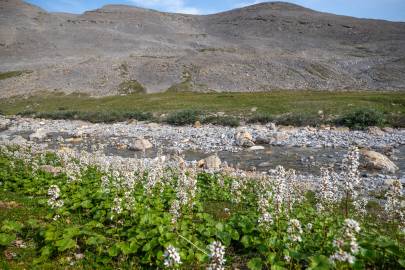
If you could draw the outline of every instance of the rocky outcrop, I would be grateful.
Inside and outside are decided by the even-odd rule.
[[[368,169],[375,170],[379,170],[390,173],[395,173],[399,168],[386,156],[380,153],[374,151],[368,150],[360,150],[362,162],[362,166]]]
[[[206,157],[205,159],[201,160],[198,162],[198,166],[208,170],[216,170],[221,168],[222,162],[220,158],[219,158],[217,154]]]
[[[137,139],[131,144],[130,144],[129,148],[130,150],[139,151],[145,151],[153,147],[152,142],[151,144],[148,140],[141,138],[142,139]]]
[[[237,131],[235,135],[235,141],[238,146],[246,147],[250,147],[255,145],[254,141],[253,143],[253,138],[251,134],[248,132],[244,130],[239,130],[241,131]]]

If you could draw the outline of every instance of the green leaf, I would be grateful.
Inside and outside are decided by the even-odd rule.
[[[261,258],[255,257],[257,258],[252,258],[252,259],[248,261],[247,265],[250,270],[261,270],[263,266],[262,267],[262,262]]]
[[[89,209],[93,207],[93,206],[90,200],[86,200],[82,202],[81,205],[83,208]]]
[[[398,262],[401,266],[405,268],[405,259],[399,259]]]
[[[106,238],[102,235],[97,235],[95,236],[90,237],[86,240],[86,244],[89,245],[100,245],[106,242]]]
[[[5,220],[3,223],[3,226],[1,228],[2,231],[7,232],[21,232],[23,225],[21,223],[14,221]]]
[[[76,243],[73,239],[69,238],[66,238],[56,241],[56,246],[57,246],[59,251],[63,251],[76,247]]]
[[[326,256],[322,255],[318,255],[310,258],[310,265],[308,269],[315,270],[326,270],[331,268],[331,265],[329,260]]]
[[[224,230],[224,226],[223,223],[219,222],[215,225],[215,228],[220,232],[222,232]]]
[[[114,257],[118,255],[119,253],[119,248],[115,245],[111,246],[108,250],[109,256]]]
[[[13,235],[10,234],[0,233],[0,246],[7,246],[11,244],[16,238],[16,237],[13,233]]]

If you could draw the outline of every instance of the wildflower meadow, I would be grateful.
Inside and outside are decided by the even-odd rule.
[[[155,159],[111,158],[97,151],[93,153],[62,150],[52,152],[25,146],[2,145],[0,149],[0,200],[5,205],[7,196],[28,200],[41,214],[19,216],[4,207],[0,227],[0,268],[9,269],[246,269],[403,269],[405,265],[405,221],[402,188],[400,180],[392,179],[383,190],[372,190],[360,177],[358,148],[349,149],[340,168],[321,168],[321,182],[311,183],[297,179],[295,171],[278,166],[268,174],[241,171],[237,169],[211,171],[198,168],[196,163],[189,163],[178,157],[159,156]]]

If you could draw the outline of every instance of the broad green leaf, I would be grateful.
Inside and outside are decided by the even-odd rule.
[[[0,233],[0,246],[7,246],[11,244],[16,238],[17,237],[13,234],[10,234]]]
[[[21,223],[14,221],[5,220],[3,223],[3,226],[1,228],[2,231],[7,232],[20,232],[22,230],[23,226]]]
[[[56,241],[56,246],[57,246],[59,251],[64,251],[76,247],[76,243],[73,239],[69,238],[66,238]]]
[[[248,261],[247,265],[250,270],[261,270],[262,268],[263,267],[261,258],[255,257],[257,258],[253,258]]]

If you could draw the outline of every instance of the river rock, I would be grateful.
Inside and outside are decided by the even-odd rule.
[[[383,136],[384,134],[384,133],[380,128],[375,126],[370,126],[372,127],[368,127],[367,132],[372,135],[379,136]]]
[[[201,128],[201,122],[200,121],[196,121],[193,126],[195,128]]]
[[[288,140],[290,135],[285,132],[276,132],[273,136],[271,140],[271,143],[282,143]]]
[[[248,132],[243,130],[236,132],[235,138],[236,144],[243,147],[250,147],[254,145],[253,139],[252,135]]]
[[[275,123],[271,122],[272,123],[268,123],[266,126],[269,130],[276,131],[277,129],[277,127]]]
[[[386,156],[380,153],[374,151],[368,150],[361,150],[361,155],[363,160],[362,162],[364,167],[370,169],[380,170],[391,173],[395,173],[399,168]]]
[[[253,146],[247,149],[250,151],[252,151],[265,150],[265,148],[266,147],[262,146],[256,145],[258,146]]]
[[[29,136],[30,140],[42,140],[47,136],[47,132],[44,130],[40,128]]]
[[[153,147],[153,146],[148,140],[144,139],[136,139],[133,144],[132,143],[129,147],[130,150],[139,151],[144,151]]]
[[[11,121],[10,120],[5,118],[1,116],[0,117],[0,131],[2,131],[7,130],[11,123]]]
[[[202,164],[205,169],[218,169],[220,168],[222,163],[220,158],[215,154],[216,155],[212,155],[206,158],[202,161],[198,161],[200,162],[197,164],[201,165]]]

